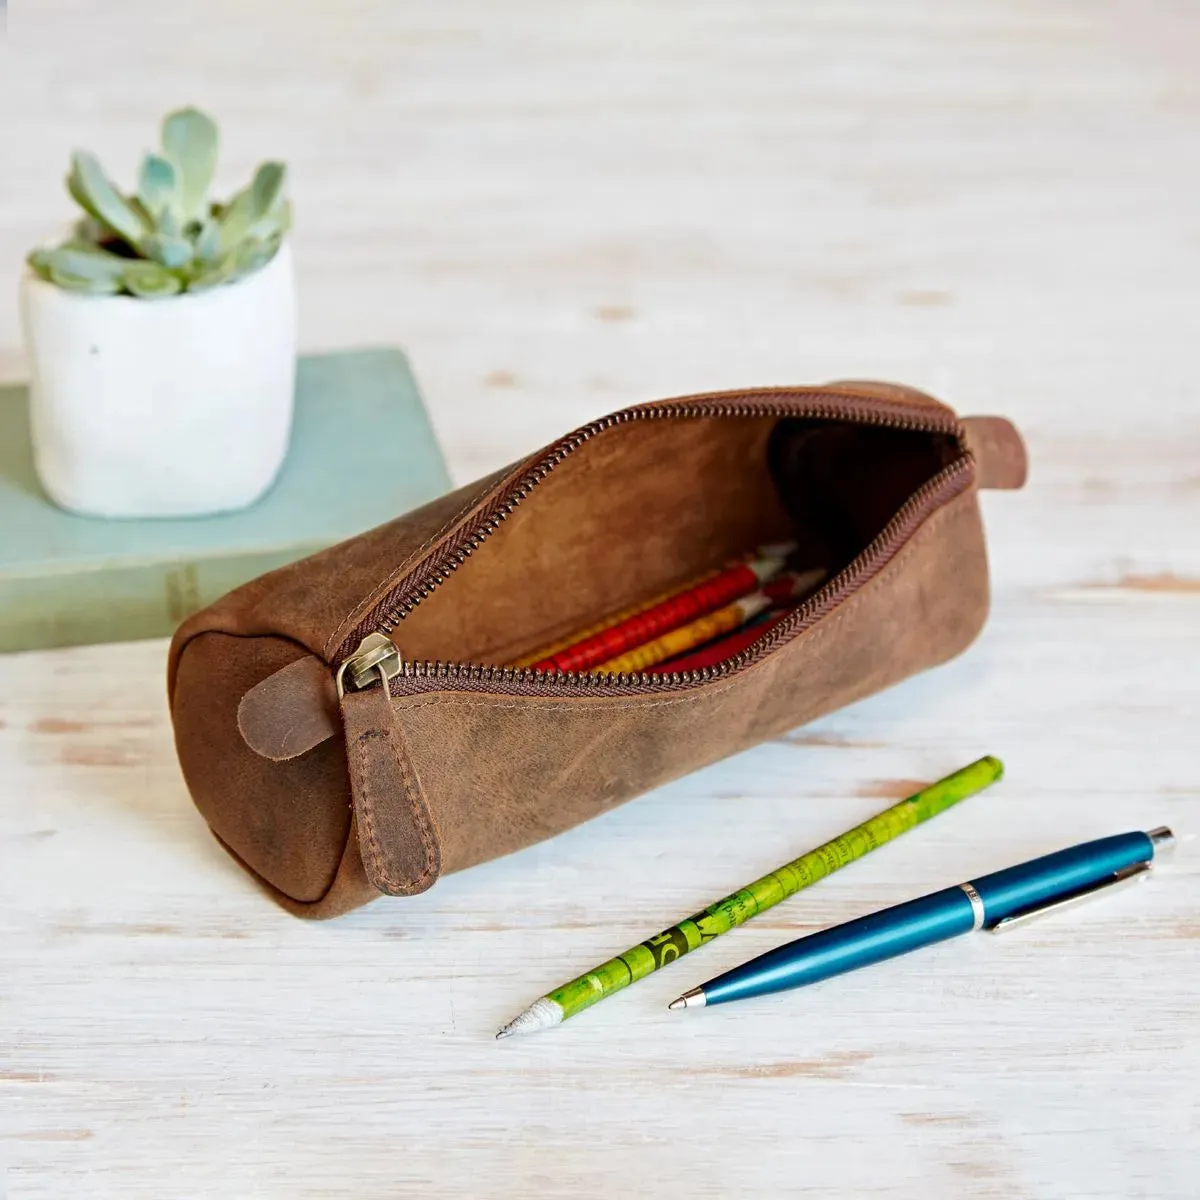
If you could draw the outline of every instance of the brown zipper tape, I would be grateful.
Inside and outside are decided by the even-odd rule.
[[[336,734],[341,724],[331,668],[321,659],[310,654],[267,677],[244,695],[238,709],[238,724],[244,740],[257,753],[276,762],[297,757]],[[961,422],[974,460],[978,486],[994,488],[1018,488],[1023,484],[1027,471],[1025,449],[1019,434],[1011,423],[1000,417],[970,417]],[[863,391],[880,389],[887,400],[928,399],[908,388],[856,383],[831,385]]]
[[[613,428],[636,421],[777,416],[798,416],[875,424],[962,437],[962,426],[952,409],[927,395],[902,385],[864,382],[840,383],[822,388],[768,388],[701,394],[637,406],[608,415],[579,428],[527,460],[504,489],[496,491],[462,522],[452,540],[444,541],[399,581],[391,595],[373,592],[369,608],[327,658],[340,665],[371,632],[388,633],[426,597],[439,587],[548,475],[586,443]]]

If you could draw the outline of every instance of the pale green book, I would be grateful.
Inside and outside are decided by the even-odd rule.
[[[372,349],[301,358],[291,447],[280,476],[266,496],[245,511],[213,517],[153,520],[112,520],[65,513],[46,498],[33,470],[26,387],[0,387],[0,652],[157,637],[171,634],[183,619],[241,583],[404,513],[451,489],[445,464],[405,357],[396,349]]]

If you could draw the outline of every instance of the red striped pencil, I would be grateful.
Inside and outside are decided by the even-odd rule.
[[[546,660],[583,640],[610,628],[667,600],[681,591],[691,589],[713,578],[720,573],[721,568],[715,568],[693,578],[683,585],[677,585],[617,612],[595,623],[521,657],[511,664],[515,667],[530,667],[539,662]]]
[[[658,603],[534,663],[533,669],[543,671],[585,671],[636,648],[707,613],[715,612],[738,598],[755,592],[782,570],[786,559],[781,555],[771,555],[731,565],[711,578],[676,593]]]
[[[511,665],[515,667],[530,667],[585,639],[612,627],[665,601],[678,593],[691,589],[721,573],[726,567],[718,567],[699,574],[681,585],[677,584],[666,590],[609,615],[599,621],[518,658]],[[776,557],[785,558],[796,549],[796,543],[765,544],[733,561],[744,562],[763,557]]]
[[[759,614],[811,591],[825,576],[824,568],[800,573],[788,573],[752,593],[744,595],[718,610],[709,612],[652,640],[639,645],[592,668],[594,673],[616,674],[643,671],[667,660],[691,651],[711,640],[740,629]]]

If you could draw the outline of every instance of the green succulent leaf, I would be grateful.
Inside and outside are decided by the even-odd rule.
[[[162,142],[165,153],[179,169],[183,221],[187,223],[203,221],[208,214],[207,194],[215,172],[219,140],[218,130],[214,121],[204,113],[194,108],[188,108],[169,114],[164,120],[162,130]]]
[[[48,280],[50,276],[50,251],[44,248],[38,248],[28,254],[26,260],[28,266],[40,277]]]
[[[262,269],[275,257],[291,224],[292,210],[284,194],[287,172],[283,162],[261,163],[249,185],[224,204],[210,202],[207,195],[215,173],[219,138],[216,124],[204,113],[189,107],[167,115],[162,126],[163,153],[149,153],[142,162],[136,195],[124,196],[107,177],[94,155],[82,151],[73,155],[66,188],[83,211],[68,240],[56,248],[34,250],[28,257],[29,268],[43,278],[74,291],[96,294],[128,293],[138,297],[153,298],[220,286]]]
[[[268,162],[260,165],[251,186],[256,215],[260,217],[272,211],[281,199],[286,178],[286,165],[278,162]]]
[[[175,166],[170,160],[155,154],[147,154],[143,161],[139,178],[138,199],[151,218],[160,223],[164,215],[170,213],[178,225],[181,202],[179,174]]]
[[[147,230],[152,230],[155,224],[155,220],[153,216],[145,206],[137,195],[133,195],[126,197],[126,202]]]
[[[90,215],[134,248],[140,248],[141,243],[150,230],[141,212],[120,194],[108,179],[95,156],[84,151],[73,154],[71,174],[68,179],[68,187],[73,197]]]
[[[80,184],[73,164],[66,178],[66,187],[72,199],[84,210],[86,215],[100,225],[104,225],[91,210],[91,201],[84,192]]]
[[[93,217],[85,215],[79,218],[72,229],[71,242],[86,244],[94,246],[99,245],[109,235],[105,227]]]
[[[180,277],[159,264],[145,261],[126,262],[121,281],[131,294],[140,298],[151,299],[171,296],[183,291],[183,282]]]
[[[177,212],[168,209],[163,211],[159,216],[157,223],[158,235],[170,238],[180,238],[185,236],[182,222]]]
[[[118,293],[122,286],[120,280],[98,278],[76,275],[52,265],[48,271],[51,282],[64,289],[94,295],[110,295]]]
[[[194,250],[195,257],[204,262],[215,262],[220,252],[220,227],[218,222],[211,218],[207,218],[202,226],[196,238]]]
[[[250,235],[256,226],[270,216],[277,206],[282,207],[282,190],[287,174],[283,164],[271,162],[260,165],[250,186],[237,194],[221,212],[218,219],[220,227],[220,246],[222,253],[235,248]]]
[[[290,229],[291,219],[291,208],[289,203],[285,201],[264,217],[253,224],[246,232],[243,240],[256,241],[264,241],[276,237],[281,238]]]
[[[283,235],[277,233],[261,240],[247,241],[238,247],[236,254],[237,272],[239,276],[247,275],[262,269],[278,254]]]
[[[31,264],[36,254],[44,271],[54,278],[58,276],[115,284],[114,290],[119,290],[124,270],[130,264],[128,260],[94,247],[67,243],[56,248],[40,251],[30,256]]]
[[[188,285],[188,291],[203,291],[226,284],[235,278],[237,272],[235,256],[230,254],[214,262],[203,264],[192,276]]]
[[[261,242],[273,238],[282,236],[282,231],[279,226],[278,220],[273,216],[269,216],[257,222],[246,231],[239,245]]]
[[[224,210],[218,220],[219,230],[218,247],[221,254],[237,247],[255,220],[251,211],[251,200],[249,192],[245,191],[238,194]]]
[[[168,268],[178,269],[189,264],[193,256],[193,245],[188,239],[181,237],[170,237],[163,235],[156,235],[147,240],[145,247],[148,257]]]

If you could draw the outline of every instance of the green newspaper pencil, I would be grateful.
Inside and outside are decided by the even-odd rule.
[[[765,911],[798,892],[1001,779],[1004,767],[998,759],[987,755],[878,814],[836,838],[799,857],[683,921],[541,997],[497,1033],[497,1038],[535,1032],[558,1024]]]

